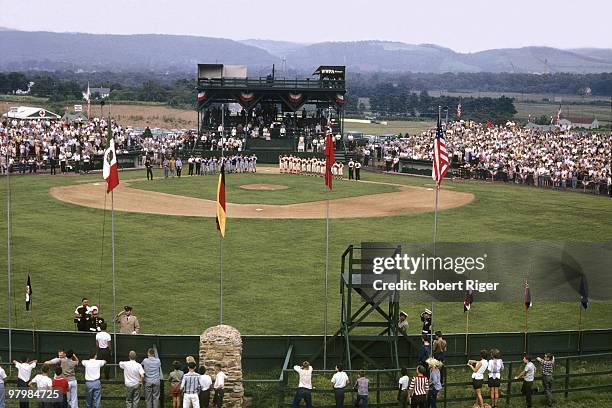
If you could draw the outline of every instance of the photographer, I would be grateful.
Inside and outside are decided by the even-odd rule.
[[[132,310],[133,310],[131,306],[124,306],[124,310],[119,313],[115,318],[115,322],[119,323],[120,327],[120,333],[125,334],[138,334],[140,330],[140,326],[137,317],[132,314]]]
[[[74,322],[76,325],[78,331],[90,331],[90,320],[92,309],[89,305],[89,299],[84,297],[81,304],[75,309],[75,313]]]

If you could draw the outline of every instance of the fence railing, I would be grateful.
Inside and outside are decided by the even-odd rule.
[[[589,355],[560,357],[555,358],[555,371],[554,375],[556,387],[551,391],[555,394],[562,394],[567,399],[572,393],[590,391],[605,391],[610,392],[612,388],[612,353],[601,353]],[[363,370],[370,380],[368,407],[385,407],[398,406],[395,397],[397,393],[397,381],[400,377],[398,369],[387,369],[383,370]],[[438,404],[445,407],[450,403],[475,400],[475,396],[471,394],[472,381],[443,382],[443,388],[438,395]],[[500,399],[509,404],[512,398],[523,398],[523,394],[517,389],[522,380],[513,379],[521,370],[523,363],[519,361],[506,362],[502,378],[500,390]],[[312,391],[314,402],[319,396],[320,402],[314,405],[322,408],[331,408],[336,405],[327,402],[333,401],[333,390],[330,385],[329,381],[334,372],[333,370],[314,370],[313,375],[313,384],[327,384],[321,388],[315,387]],[[278,401],[278,407],[286,407],[291,405],[287,397],[292,395],[296,388],[288,385],[289,374],[294,371],[286,367],[283,370],[282,393],[283,397]],[[596,359],[606,364],[605,369],[572,372],[571,368],[577,361]],[[346,388],[347,401],[353,400],[356,395],[356,390],[352,388]],[[451,365],[444,367],[446,373],[452,370],[462,370],[467,367],[463,365]],[[588,378],[590,385],[572,384],[571,379]],[[351,384],[355,383],[356,374],[362,370],[345,370],[351,380]],[[537,376],[534,381],[540,381],[543,377]],[[415,373],[416,369],[410,369],[409,374]],[[541,390],[533,395],[543,394]],[[465,371],[466,378],[471,373]],[[469,387],[470,391],[466,392]]]

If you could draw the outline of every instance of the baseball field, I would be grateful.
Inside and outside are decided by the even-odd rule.
[[[233,325],[246,334],[322,334],[326,192],[321,178],[279,174],[274,167],[260,167],[257,174],[231,174],[227,175],[228,224],[224,246],[224,323]],[[159,170],[154,181],[146,181],[144,171],[120,172],[121,184],[115,195],[117,306],[132,305],[145,333],[196,334],[219,321],[219,238],[213,218],[217,176],[206,176],[163,179]],[[100,308],[102,317],[111,318],[112,299],[111,250],[111,202],[100,174],[84,176],[11,176],[12,251],[14,327],[65,330],[73,330],[73,308],[57,305],[78,305],[84,295]],[[528,241],[607,242],[612,240],[612,200],[603,196],[545,190],[522,186],[452,181],[443,183],[438,239],[447,242],[523,242]],[[431,242],[433,218],[433,191],[430,179],[363,172],[363,182],[336,181],[330,197],[330,328],[339,325],[340,301],[338,286],[341,253],[349,245],[364,241]],[[475,303],[470,318],[474,327],[494,331],[522,331],[522,302],[510,303]],[[578,303],[539,302],[536,293],[530,315],[531,330],[577,329]],[[449,333],[464,331],[462,302],[436,304],[437,327]],[[582,318],[583,328],[612,328],[611,302],[592,302]],[[416,318],[426,304],[401,304],[410,315],[412,333],[421,330]],[[0,233],[0,267],[6,270],[7,226],[4,218]],[[28,273],[32,280],[33,312],[25,312],[23,296]],[[7,326],[7,302],[0,302],[0,325]],[[0,183],[1,198],[7,198],[6,179]],[[7,293],[7,279],[0,280],[0,293]]]

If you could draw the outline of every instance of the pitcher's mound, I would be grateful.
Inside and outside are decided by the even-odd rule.
[[[288,189],[288,186],[284,185],[272,184],[245,184],[240,186],[240,188],[250,190],[259,190],[264,191],[281,190]]]

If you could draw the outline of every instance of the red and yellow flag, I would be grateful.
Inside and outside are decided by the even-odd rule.
[[[218,183],[217,195],[216,212],[216,222],[217,228],[223,237],[225,236],[226,218],[226,209],[225,186],[225,179],[224,162],[222,162],[220,172]]]

